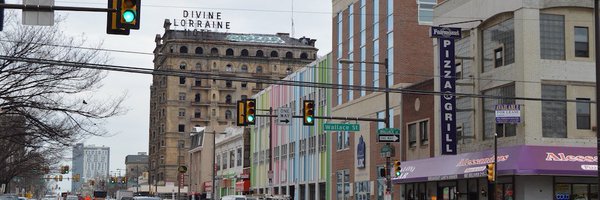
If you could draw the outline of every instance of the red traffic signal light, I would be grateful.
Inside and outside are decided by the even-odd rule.
[[[314,104],[314,100],[304,100],[303,103],[304,112],[303,113],[303,125],[308,126],[313,126],[314,124],[314,108],[315,108]]]

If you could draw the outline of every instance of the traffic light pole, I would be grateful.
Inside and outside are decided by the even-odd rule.
[[[390,107],[389,98],[389,69],[388,58],[386,58],[384,63],[385,67],[385,97],[386,108],[385,109],[385,122],[386,128],[390,128],[390,115],[389,111]],[[390,192],[392,187],[391,180],[391,173],[386,173],[386,178],[387,186],[386,191]],[[391,172],[390,167],[391,161],[391,157],[387,155],[386,160],[386,165],[385,163],[386,172]],[[387,145],[385,146],[389,146],[393,148],[390,144],[389,142],[385,144]]]

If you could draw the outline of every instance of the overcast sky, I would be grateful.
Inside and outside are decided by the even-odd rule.
[[[331,51],[331,0],[293,0],[294,13],[292,14],[292,0],[167,0],[142,0],[140,30],[132,30],[130,36],[115,36],[106,34],[106,13],[76,12],[55,12],[67,18],[63,24],[66,33],[74,36],[87,38],[90,47],[103,43],[102,48],[110,49],[152,53],[155,46],[154,39],[156,34],[164,34],[163,23],[165,19],[181,19],[183,10],[222,12],[222,20],[231,22],[231,29],[227,32],[244,33],[255,33],[274,34],[279,32],[292,33],[291,19],[293,14],[294,20],[294,37],[298,38],[304,36],[317,39],[316,45],[319,50],[318,55],[323,56]],[[110,147],[110,170],[114,171],[125,168],[125,156],[139,152],[148,152],[149,102],[149,88],[151,84],[151,76],[147,75],[110,72],[97,96],[128,94],[124,105],[129,111],[125,115],[108,120],[105,126],[114,135],[110,137],[94,137],[83,142],[87,145],[91,144]],[[111,52],[111,64],[138,67],[153,68],[152,55]],[[107,0],[87,0],[83,1],[69,0],[56,0],[54,5],[69,6],[96,7],[106,8]],[[62,182],[62,188],[70,188],[70,183]],[[21,0],[7,0],[7,3],[21,3]],[[64,161],[70,165],[71,161]],[[67,156],[71,158],[70,151]]]

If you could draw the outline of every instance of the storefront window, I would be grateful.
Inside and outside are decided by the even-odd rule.
[[[554,200],[598,200],[598,195],[597,191],[598,189],[596,184],[590,184],[580,183],[576,184],[562,183],[556,183],[555,186]]]
[[[554,196],[555,200],[569,200],[571,195],[571,184],[556,184],[555,187],[555,192]]]
[[[575,200],[588,200],[588,185],[586,184],[573,184],[573,188],[572,199]]]

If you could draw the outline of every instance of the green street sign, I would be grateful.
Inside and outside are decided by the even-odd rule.
[[[378,135],[398,135],[400,134],[400,130],[396,128],[381,128],[383,129],[378,129],[377,132]]]
[[[324,131],[351,131],[353,132],[360,131],[360,125],[358,124],[337,124],[325,123],[323,126]]]

